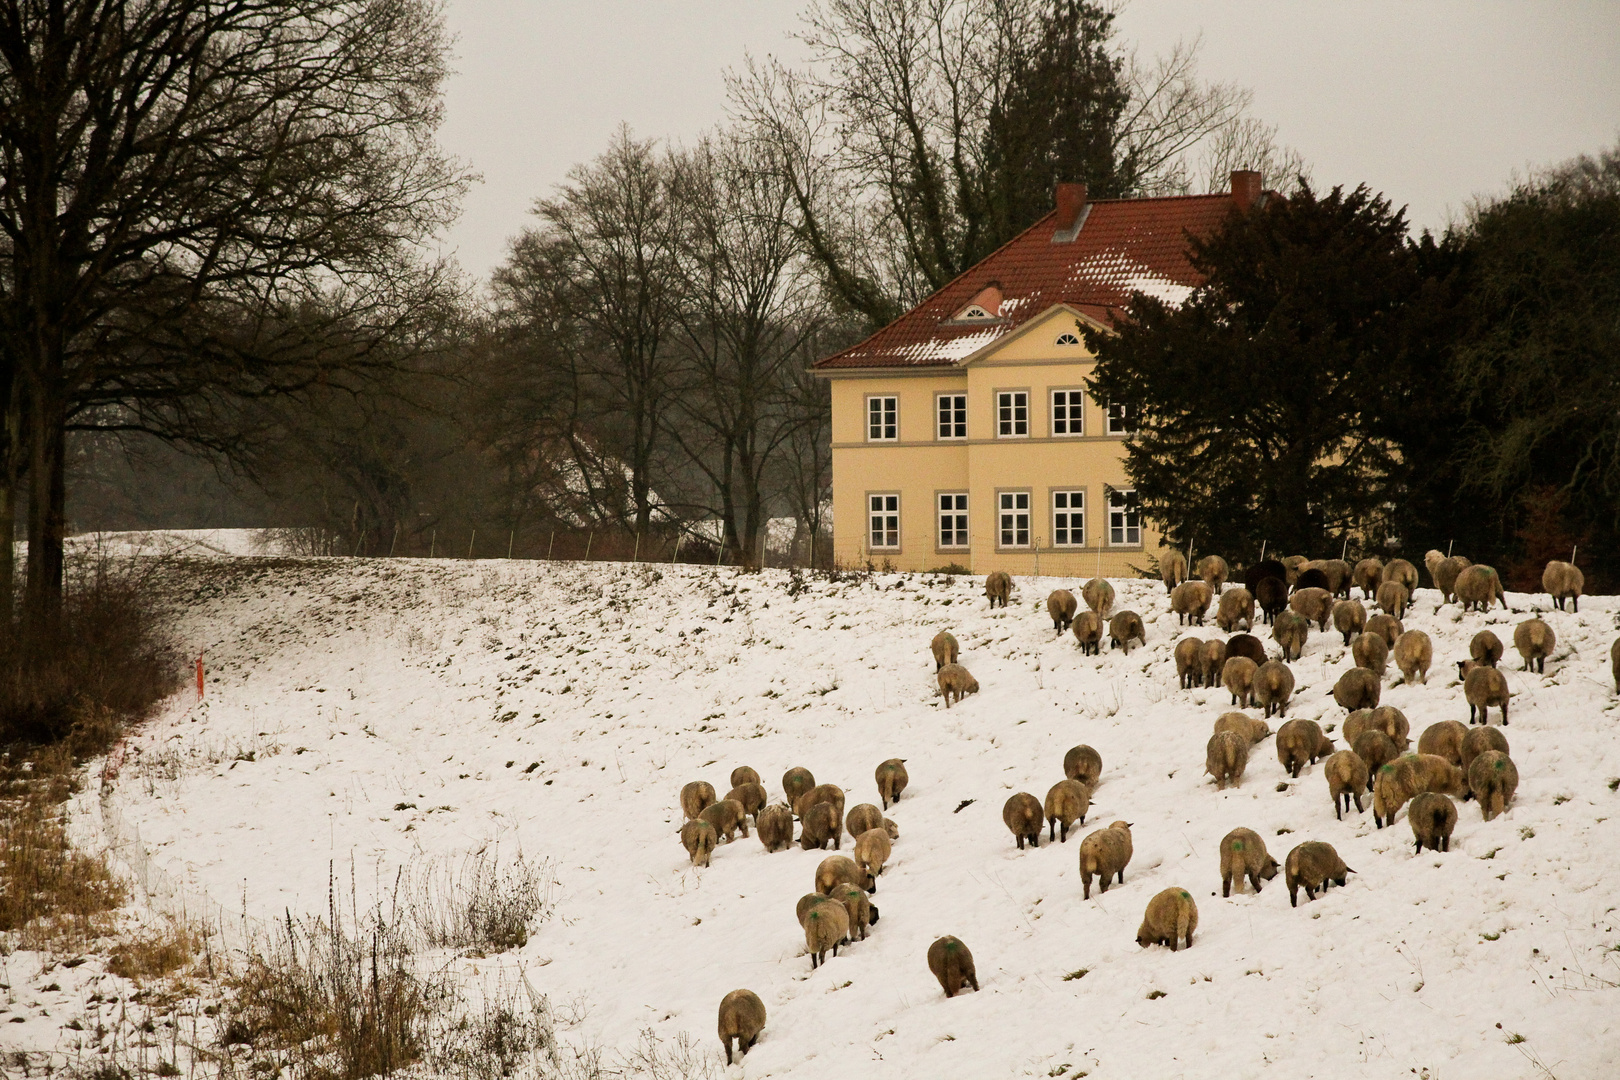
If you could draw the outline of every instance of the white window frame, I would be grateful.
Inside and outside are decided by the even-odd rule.
[[[1032,519],[1031,510],[1032,498],[1029,489],[997,490],[997,546],[999,550],[1028,550],[1032,545]],[[1010,533],[1011,542],[1006,542]]]
[[[1108,492],[1108,540],[1111,547],[1139,547],[1142,543],[1141,535],[1140,510],[1127,510],[1128,497],[1135,494],[1134,489],[1115,489]]]
[[[899,434],[898,407],[898,395],[890,395],[867,395],[866,400],[866,416],[867,442],[898,442]]]
[[[969,516],[969,493],[958,491],[939,491],[935,497],[936,537],[936,549],[943,551],[967,551],[970,547]],[[947,542],[947,537],[951,538],[951,542]]]
[[[1063,331],[1058,336],[1053,344],[1058,347],[1072,347],[1084,344],[1076,331]]]
[[[1085,433],[1085,392],[1078,388],[1054,388],[1049,393],[1050,408],[1051,436],[1057,438],[1083,437]],[[1059,407],[1057,399],[1060,394],[1065,396],[1062,408],[1065,418],[1061,421],[1067,430],[1059,431]]]
[[[867,497],[867,541],[869,550],[889,552],[900,550],[900,492],[868,492]]]
[[[996,390],[996,430],[998,438],[1029,438],[1030,393],[1028,389]],[[1018,416],[1021,407],[1022,419]]]
[[[1050,491],[1053,547],[1064,548],[1081,548],[1085,546],[1086,524],[1086,493],[1084,488],[1063,488]],[[1066,519],[1063,525],[1058,525],[1060,514]],[[1074,524],[1078,516],[1078,529]],[[1060,499],[1065,504],[1059,507]]]
[[[936,394],[935,422],[937,439],[941,441],[952,441],[965,440],[967,436],[967,394],[952,392]],[[951,419],[947,421],[945,417],[946,402],[950,402]],[[947,426],[953,429],[959,429],[960,433],[947,433]]]
[[[1133,430],[1128,425],[1127,407],[1123,404],[1117,405],[1110,401],[1106,407],[1108,434],[1126,436],[1132,434]]]

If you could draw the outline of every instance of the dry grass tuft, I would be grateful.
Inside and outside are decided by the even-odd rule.
[[[195,926],[175,919],[166,919],[124,937],[115,944],[108,958],[106,970],[141,985],[187,973],[206,947],[206,935]]]

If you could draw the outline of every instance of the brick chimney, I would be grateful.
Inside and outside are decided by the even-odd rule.
[[[1067,242],[1075,239],[1084,220],[1087,203],[1087,185],[1079,182],[1059,182],[1056,188],[1056,216],[1054,242]]]
[[[1230,178],[1232,198],[1239,208],[1246,209],[1257,204],[1261,199],[1263,188],[1263,180],[1261,172],[1248,170],[1237,170],[1232,172]]]

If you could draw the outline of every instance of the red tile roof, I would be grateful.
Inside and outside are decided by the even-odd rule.
[[[1093,201],[1076,238],[1069,242],[1053,242],[1058,212],[1052,212],[904,315],[855,346],[817,362],[816,369],[953,365],[1057,304],[1066,303],[1107,325],[1135,291],[1180,303],[1201,280],[1187,260],[1187,236],[1211,231],[1236,205],[1231,194]],[[995,322],[952,321],[976,297],[993,283],[1003,296]]]

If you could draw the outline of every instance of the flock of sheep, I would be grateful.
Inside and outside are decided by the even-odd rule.
[[[1264,720],[1236,710],[1221,714],[1207,745],[1206,766],[1218,789],[1241,784],[1252,747],[1271,735],[1270,716],[1285,717],[1295,684],[1289,662],[1299,658],[1312,627],[1341,634],[1356,664],[1337,681],[1332,696],[1349,714],[1342,727],[1343,750],[1312,720],[1285,720],[1276,733],[1276,755],[1292,778],[1320,759],[1337,818],[1371,794],[1376,827],[1383,828],[1406,806],[1417,850],[1446,851],[1458,817],[1454,797],[1477,800],[1488,822],[1512,802],[1519,777],[1504,734],[1487,722],[1491,707],[1508,723],[1509,688],[1497,666],[1505,647],[1489,629],[1473,636],[1469,659],[1458,662],[1470,723],[1445,720],[1426,727],[1410,755],[1409,724],[1399,708],[1378,705],[1386,668],[1392,659],[1405,682],[1424,682],[1434,655],[1428,635],[1400,625],[1418,581],[1418,569],[1408,560],[1264,560],[1244,570],[1243,584],[1227,587],[1228,565],[1219,555],[1200,559],[1193,578],[1181,553],[1171,552],[1160,566],[1172,609],[1182,624],[1202,626],[1213,602],[1226,641],[1186,637],[1173,650],[1182,688],[1223,686],[1235,707],[1264,709]],[[830,855],[817,866],[814,891],[798,900],[797,913],[814,969],[851,940],[863,940],[880,913],[870,899],[899,830],[884,814],[910,781],[902,759],[889,759],[874,773],[882,808],[865,802],[845,813],[845,793],[833,784],[817,784],[807,768],[790,768],[781,781],[788,802],[769,806],[757,772],[745,766],[732,771],[731,790],[723,799],[703,780],[686,784],[681,793],[683,843],[693,864],[706,866],[717,841],[747,835],[750,816],[768,852],[788,848],[798,819],[802,849],[840,848],[845,829],[854,839],[854,858]],[[1039,846],[1043,825],[1051,842],[1065,842],[1076,821],[1083,826],[1103,764],[1097,750],[1081,744],[1064,755],[1063,773],[1043,801],[1024,791],[1007,799],[1002,816],[1018,847]],[[1098,653],[1105,625],[1114,649],[1146,641],[1143,619],[1134,611],[1114,611],[1115,590],[1099,577],[1081,588],[1085,611],[1069,590],[1054,590],[1046,604],[1056,632],[1071,631],[1085,654]],[[1495,569],[1431,551],[1424,561],[1445,602],[1461,601],[1465,612],[1507,603]],[[1096,879],[1102,892],[1123,878],[1133,852],[1130,822],[1116,821],[1080,840],[1079,868],[1086,900]],[[1150,899],[1136,938],[1138,945],[1192,946],[1198,908],[1188,890],[1172,886]],[[1310,901],[1331,883],[1342,887],[1351,870],[1330,844],[1307,840],[1292,848],[1281,867],[1294,907],[1302,888]],[[1246,878],[1255,892],[1280,869],[1255,831],[1237,827],[1218,847],[1223,897]],[[719,1031],[729,1062],[752,1047],[765,1023],[765,1005],[751,990],[727,993],[719,1009]],[[927,962],[948,998],[978,984],[971,951],[958,938],[945,935],[928,947]],[[961,663],[955,636],[942,631],[930,643],[946,708],[980,687]],[[1531,617],[1518,625],[1512,638],[1526,669],[1542,669],[1557,640],[1545,621]],[[1542,583],[1555,605],[1577,609],[1585,578],[1574,564],[1555,561],[1546,567]],[[1011,577],[998,570],[984,584],[991,607],[1007,606]],[[1273,659],[1253,632],[1257,607],[1281,654]],[[1616,687],[1620,689],[1619,638],[1609,650]],[[1362,601],[1369,598],[1381,612],[1370,617]]]

